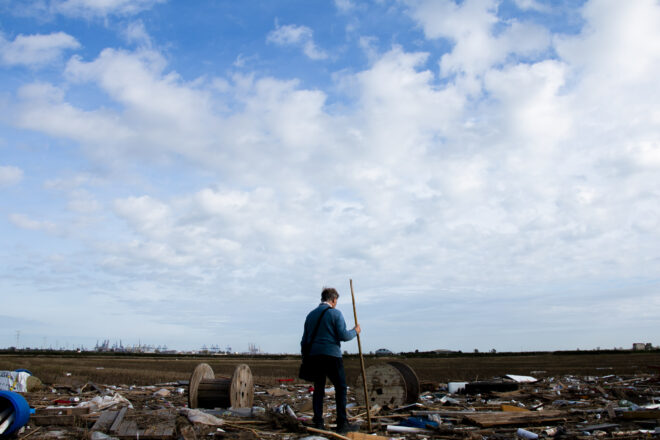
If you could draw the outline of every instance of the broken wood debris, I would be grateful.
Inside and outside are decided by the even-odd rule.
[[[475,387],[466,382],[466,390],[480,390],[476,393],[449,394],[448,381],[440,382],[436,379],[419,394],[415,402],[390,403],[372,408],[373,433],[366,433],[366,409],[357,397],[355,386],[349,388],[348,411],[352,423],[362,424],[361,432],[340,435],[334,432],[334,395],[326,395],[326,428],[316,432],[312,427],[311,391],[309,384],[271,379],[255,385],[253,407],[232,409],[222,408],[195,410],[220,420],[222,424],[207,424],[190,419],[186,392],[179,382],[140,387],[97,385],[84,387],[84,391],[63,387],[54,389],[47,384],[46,389],[24,395],[35,411],[19,438],[45,438],[51,432],[58,432],[67,438],[91,437],[93,433],[121,439],[136,438],[159,440],[213,438],[236,439],[276,439],[329,438],[358,440],[403,439],[511,439],[524,433],[532,438],[574,438],[579,439],[660,438],[660,382],[655,375],[641,375],[625,377],[610,375],[601,377],[566,375],[517,382],[505,377],[477,381]],[[75,403],[67,406],[52,405],[56,401]]]

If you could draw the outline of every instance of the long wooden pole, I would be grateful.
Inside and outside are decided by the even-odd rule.
[[[357,337],[362,374],[363,380],[364,390],[365,402],[367,417],[368,427],[368,431],[371,432],[372,428],[370,412],[369,403],[369,398],[367,390],[367,380],[365,370],[364,358],[363,357],[361,345],[360,335],[358,332]],[[349,279],[350,283],[354,315],[355,324],[357,327],[358,323],[353,286],[352,279]]]
[[[323,434],[324,435],[342,440],[351,440],[350,438],[334,432],[320,429],[318,429],[311,427],[306,427],[307,431],[315,433]]]

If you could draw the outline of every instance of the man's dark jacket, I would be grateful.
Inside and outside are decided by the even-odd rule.
[[[349,341],[357,336],[355,329],[347,330],[345,321],[342,314],[339,310],[330,308],[323,316],[318,330],[309,354],[310,356],[319,355],[325,355],[342,358],[340,346],[341,341]],[[301,343],[301,348],[308,341],[321,314],[325,309],[331,307],[326,303],[321,303],[318,307],[313,310],[307,315],[304,327],[304,331]]]

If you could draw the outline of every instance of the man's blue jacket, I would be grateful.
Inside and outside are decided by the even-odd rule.
[[[342,358],[340,346],[341,341],[349,341],[357,336],[355,329],[347,330],[345,321],[342,314],[339,310],[330,308],[323,316],[322,320],[310,350],[309,355],[325,355]],[[321,303],[318,307],[311,311],[306,317],[303,336],[301,342],[301,347],[307,343],[313,332],[320,315],[329,305],[325,303]]]

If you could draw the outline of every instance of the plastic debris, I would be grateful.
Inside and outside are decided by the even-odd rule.
[[[539,435],[535,433],[522,428],[518,428],[517,432],[516,430],[516,435],[521,438],[529,440],[539,439]]]
[[[220,426],[224,424],[224,420],[217,417],[213,415],[197,409],[183,408],[180,411],[180,413],[186,416],[191,423],[197,423],[212,426]]]

